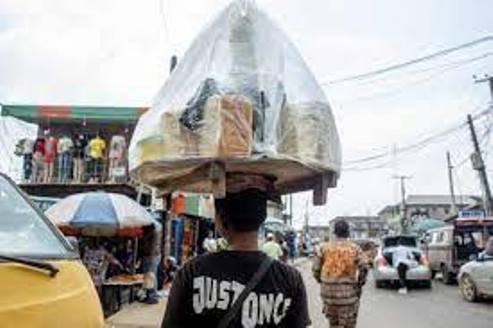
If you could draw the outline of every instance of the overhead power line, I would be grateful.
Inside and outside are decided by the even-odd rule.
[[[423,73],[441,68],[441,69],[430,74],[422,78],[403,84],[392,89],[384,92],[378,92],[366,95],[359,97],[353,97],[349,100],[352,102],[357,101],[368,100],[393,97],[404,92],[409,91],[409,87],[419,86],[423,85],[443,75],[448,72],[488,57],[493,56],[493,53],[487,53],[480,56],[461,61],[450,63],[425,70],[422,71]]]
[[[450,48],[439,51],[428,55],[404,62],[379,69],[360,74],[353,75],[345,77],[322,83],[322,85],[327,85],[340,83],[352,81],[357,80],[361,80],[398,70],[420,63],[432,60],[440,57],[445,56],[464,49],[473,47],[480,44],[493,41],[493,36],[490,35]]]
[[[403,147],[398,147],[391,151],[384,152],[374,155],[344,162],[343,169],[357,171],[371,169],[382,168],[385,166],[372,166],[368,168],[356,167],[352,165],[366,163],[385,158],[391,155],[395,155],[404,153],[412,151],[416,151],[429,145],[437,142],[443,138],[462,129],[467,126],[467,122],[462,122],[457,124],[452,127],[440,132],[421,139],[417,142]],[[488,108],[473,116],[473,120],[477,120],[490,112],[491,108]]]

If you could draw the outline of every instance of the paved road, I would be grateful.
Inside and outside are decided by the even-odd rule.
[[[395,290],[375,289],[373,282],[369,280],[364,291],[357,328],[381,328],[392,327],[407,328],[493,328],[493,302],[481,303],[466,303],[461,297],[457,286],[445,286],[439,281],[435,281],[432,290],[412,290],[406,295],[399,295]],[[305,261],[299,267],[305,280],[309,298],[309,306],[314,328],[328,327],[327,321],[321,313],[321,304],[319,296],[319,287],[317,283],[311,276],[309,262]]]

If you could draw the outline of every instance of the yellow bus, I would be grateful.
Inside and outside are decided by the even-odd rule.
[[[104,320],[99,298],[87,271],[81,262],[78,253],[41,211],[34,206],[17,186],[6,176],[0,173],[0,327],[31,327],[104,327]]]

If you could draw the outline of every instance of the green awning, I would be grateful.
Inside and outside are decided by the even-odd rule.
[[[4,116],[11,116],[26,121],[34,123],[47,122],[53,123],[60,122],[83,121],[105,123],[133,123],[137,121],[141,115],[147,111],[148,107],[108,107],[86,106],[53,106],[13,105],[3,105],[1,115]]]

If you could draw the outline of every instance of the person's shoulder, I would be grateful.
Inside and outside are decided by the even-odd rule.
[[[300,271],[293,266],[289,265],[277,260],[274,260],[272,265],[274,269],[274,273],[275,272],[284,276],[284,278],[290,278],[295,280],[299,279],[303,279],[302,278]]]
[[[222,254],[219,252],[215,253],[209,253],[193,257],[185,262],[182,267],[183,270],[195,270],[199,269],[204,266],[210,265],[211,263],[215,263],[220,260]]]

